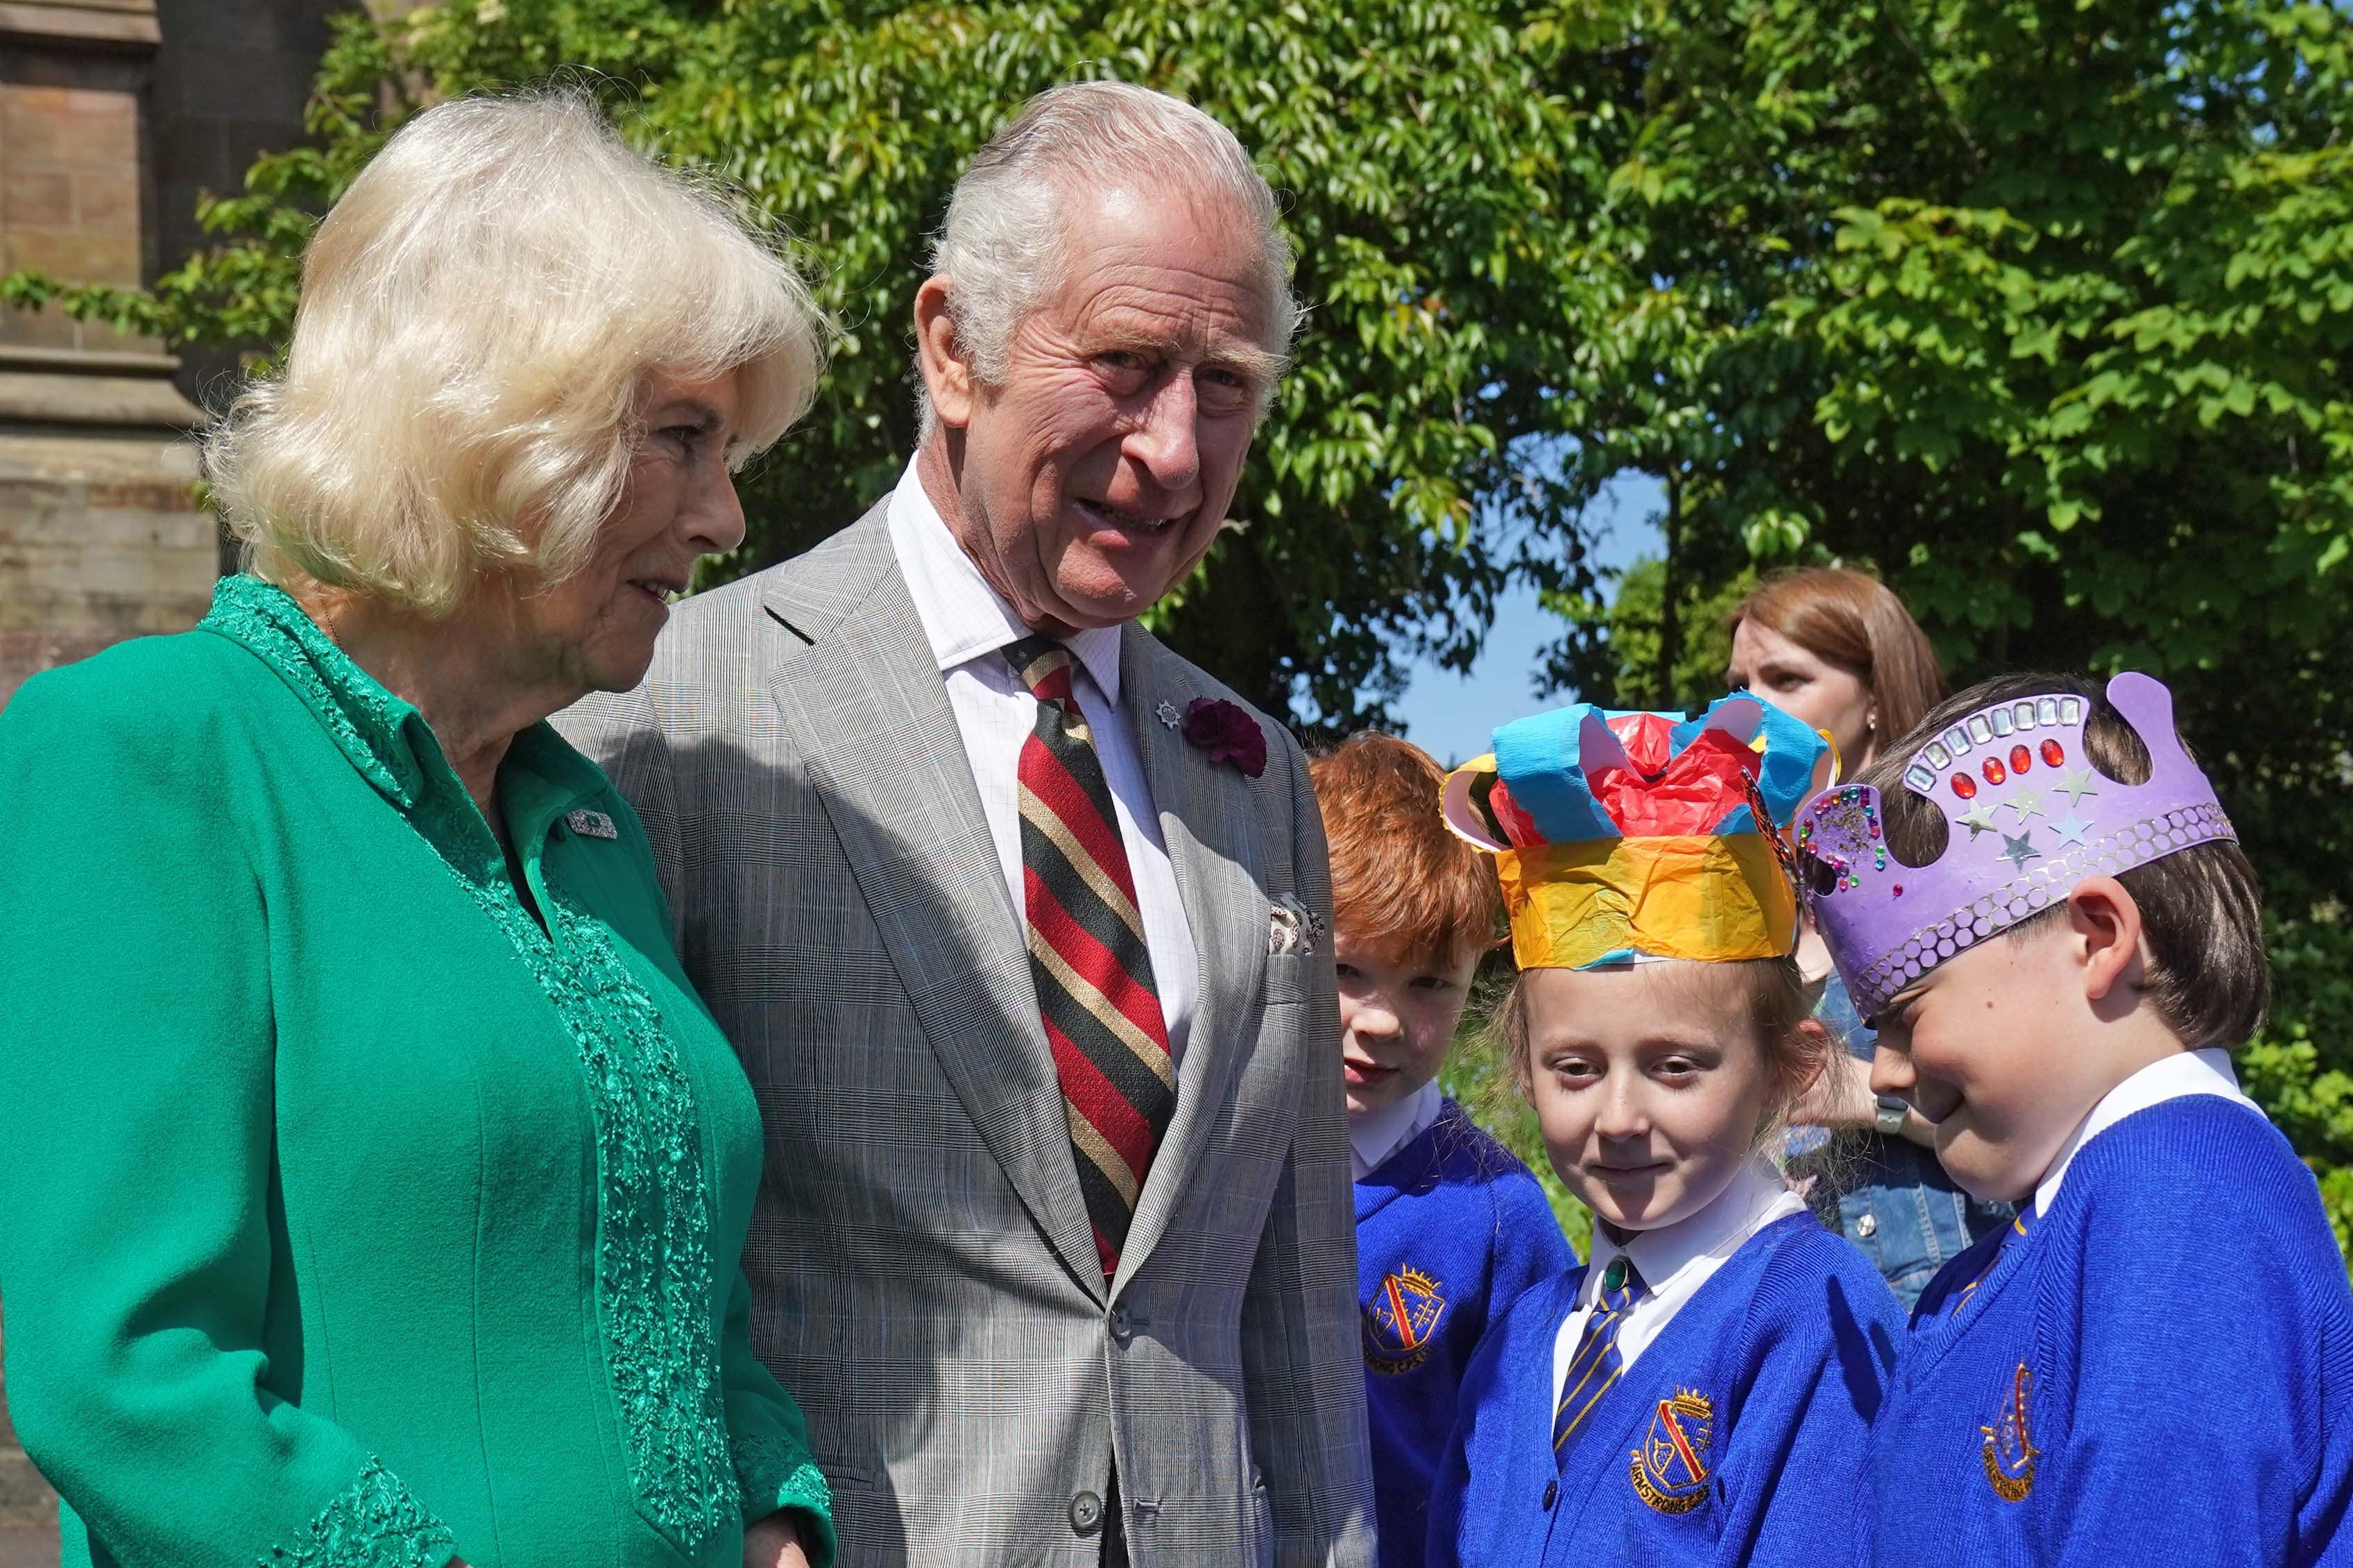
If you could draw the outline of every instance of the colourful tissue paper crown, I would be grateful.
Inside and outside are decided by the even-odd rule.
[[[1493,731],[1493,752],[1451,773],[1441,796],[1446,819],[1458,835],[1495,854],[1520,967],[1582,968],[1643,956],[1722,961],[1784,955],[1794,944],[1798,907],[1788,854],[1778,833],[1809,794],[1826,743],[1805,725],[1755,697],[1721,699],[1696,721],[1670,713],[1605,710],[1582,703],[1514,721]]]
[[[2008,700],[1975,711],[1923,746],[1905,770],[1905,788],[1939,806],[1949,823],[1947,848],[1932,865],[1912,868],[1892,859],[1882,837],[1879,793],[1865,784],[1835,787],[1810,802],[1798,822],[1798,854],[1819,864],[1808,898],[1816,923],[1861,1015],[1868,1020],[1919,977],[1957,952],[2061,900],[2090,875],[2116,873],[2195,844],[2236,837],[2207,779],[2179,744],[2168,689],[2146,675],[2126,671],[2108,682],[2106,699],[2141,737],[2153,763],[2146,783],[2125,785],[2092,769],[2084,739],[2090,700],[2066,693]]]

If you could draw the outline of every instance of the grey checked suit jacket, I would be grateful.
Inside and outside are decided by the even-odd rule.
[[[1091,1564],[1103,1553],[1081,1494],[1105,1494],[1114,1455],[1128,1545],[1135,1567],[1371,1564],[1373,1542],[1350,1182],[1329,942],[1310,954],[1270,952],[1270,906],[1290,894],[1329,917],[1325,847],[1299,748],[1274,724],[1262,778],[1216,764],[1153,717],[1160,704],[1232,695],[1136,627],[1123,632],[1123,690],[1200,959],[1199,1002],[1179,1070],[1177,1103],[1110,1290],[1096,1260],[1023,941],[944,689],[878,508],[809,554],[680,605],[638,690],[592,698],[557,721],[634,802],[656,851],[684,965],[739,1051],[765,1113],[766,1168],[746,1255],[753,1346],[803,1405],[833,1494],[846,1566]]]

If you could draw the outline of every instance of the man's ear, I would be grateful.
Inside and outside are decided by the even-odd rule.
[[[961,348],[950,306],[950,280],[944,275],[933,275],[919,289],[913,310],[920,369],[939,422],[944,426],[962,429],[970,422],[976,383],[971,365]]]
[[[2094,876],[2079,884],[2069,896],[2067,906],[2072,942],[2082,964],[2086,1000],[2097,1005],[2113,997],[2126,1004],[2134,1001],[2144,963],[2143,919],[2130,892],[2114,877]],[[2121,982],[2126,988],[2122,994],[2116,991]]]

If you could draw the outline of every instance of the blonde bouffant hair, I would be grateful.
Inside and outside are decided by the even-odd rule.
[[[306,580],[438,618],[455,610],[482,573],[519,569],[544,585],[585,564],[623,490],[655,373],[695,382],[737,373],[742,412],[727,457],[733,468],[771,445],[807,409],[821,365],[822,320],[801,278],[718,192],[629,148],[585,95],[559,91],[452,100],[424,110],[396,132],[326,216],[305,252],[296,325],[282,370],[255,380],[205,437],[205,468],[218,507],[256,575],[291,588]]]

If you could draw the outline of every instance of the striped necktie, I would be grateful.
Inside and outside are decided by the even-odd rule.
[[[1563,1381],[1553,1428],[1553,1445],[1557,1465],[1565,1471],[1574,1437],[1588,1413],[1620,1374],[1622,1364],[1617,1342],[1630,1309],[1646,1294],[1648,1289],[1630,1258],[1620,1254],[1604,1270],[1597,1299]]]
[[[2006,1230],[1983,1270],[1956,1292],[1952,1312],[1957,1316],[1968,1305],[1976,1290],[1994,1271],[2013,1242],[2030,1234],[2035,1213],[2035,1205],[2031,1198],[2017,1215],[2010,1227]]]
[[[1039,700],[1034,729],[1021,748],[1018,769],[1028,949],[1037,997],[1061,1088],[1079,1180],[1105,1279],[1114,1276],[1144,1180],[1176,1106],[1176,1083],[1166,1032],[1131,873],[1108,787],[1073,689],[1073,655],[1060,643],[1033,636],[1005,650],[1018,676]]]

